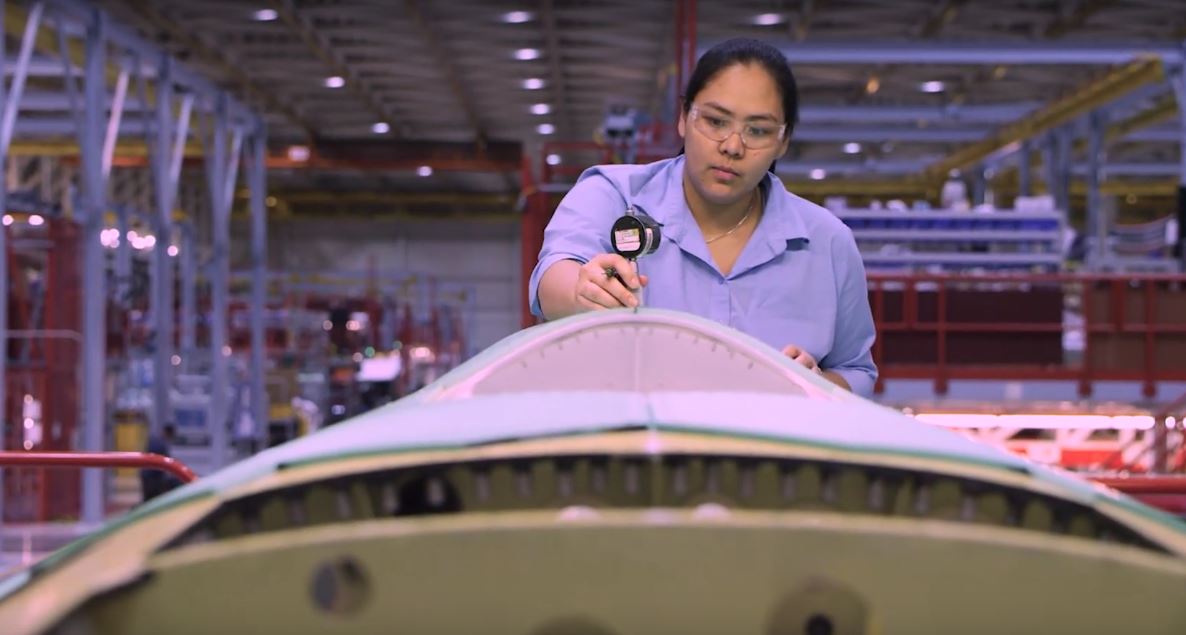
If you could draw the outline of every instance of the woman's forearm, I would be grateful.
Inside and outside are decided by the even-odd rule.
[[[576,261],[566,259],[555,262],[545,271],[540,280],[537,292],[541,309],[546,319],[553,320],[569,316],[587,310],[576,302],[574,291],[582,264]]]

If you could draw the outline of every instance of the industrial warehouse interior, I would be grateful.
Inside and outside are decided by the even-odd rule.
[[[738,632],[768,633],[1023,632],[1079,623],[1083,632],[1185,632],[1186,574],[1186,2],[1179,0],[4,0],[0,98],[0,622],[3,633],[212,632],[373,632],[402,624],[417,632],[583,633]],[[924,579],[988,571],[985,604],[953,598],[942,620],[902,599],[943,585],[896,590],[885,573],[905,565],[880,555],[855,566],[859,549],[916,555]],[[231,589],[269,567],[301,566],[292,588],[261,591],[259,615],[236,612]],[[703,558],[726,590],[669,581],[694,571],[683,557],[702,554],[697,527],[738,546]],[[1019,603],[1008,618],[984,605],[1063,579],[1085,595]],[[814,521],[834,529],[811,557],[781,547],[774,528],[798,533]],[[796,91],[764,61],[709,62],[736,43],[784,56]],[[745,119],[733,110],[756,93],[778,112]],[[675,596],[711,616],[677,630]],[[214,588],[226,581],[226,592],[188,606],[183,584]],[[796,232],[759,263],[766,233],[787,226]],[[502,575],[521,576],[522,593],[482,586]],[[226,614],[178,625],[207,600]],[[628,591],[658,596],[647,612],[616,595]],[[645,237],[636,251],[621,236],[634,222]],[[637,579],[599,568],[618,557]],[[761,553],[791,564],[766,574]],[[935,565],[966,553],[966,569]],[[648,278],[638,290],[624,264]]]

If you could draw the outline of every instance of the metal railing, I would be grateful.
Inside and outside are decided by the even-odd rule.
[[[174,475],[184,483],[193,482],[198,476],[187,466],[174,458],[152,453],[130,452],[49,452],[27,451],[0,451],[0,467],[48,468],[53,467],[88,468],[133,468],[161,470]]]
[[[944,394],[951,379],[993,379],[1000,380],[1061,379],[1078,381],[1081,396],[1090,396],[1095,380],[1141,381],[1144,396],[1154,397],[1158,381],[1186,380],[1186,366],[1175,351],[1186,351],[1186,275],[1174,274],[979,274],[975,275],[871,273],[868,277],[870,302],[878,334],[873,353],[882,374],[877,389],[882,392],[885,379],[931,379],[937,393]],[[1080,341],[1075,350],[1063,347],[1070,335]],[[1044,356],[1026,342],[1040,342]]]

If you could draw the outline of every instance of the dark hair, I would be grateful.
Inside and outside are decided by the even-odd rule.
[[[786,127],[786,137],[790,138],[798,121],[799,107],[797,84],[788,60],[777,48],[765,42],[748,38],[734,38],[715,45],[701,56],[688,81],[683,98],[682,108],[685,115],[689,112],[692,103],[708,82],[723,70],[738,64],[758,64],[772,77],[781,95]],[[775,171],[772,163],[770,171]]]

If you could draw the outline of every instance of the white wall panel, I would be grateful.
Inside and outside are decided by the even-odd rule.
[[[455,297],[459,289],[468,289],[474,296],[468,327],[471,351],[476,352],[518,329],[520,322],[520,258],[517,223],[406,222],[390,221],[303,219],[272,222],[269,228],[269,267],[272,271],[315,272],[330,276],[358,276],[360,280],[373,268],[386,283],[397,285],[411,274],[436,279],[440,293]],[[248,241],[245,223],[234,227],[232,254],[235,270],[246,269]]]

